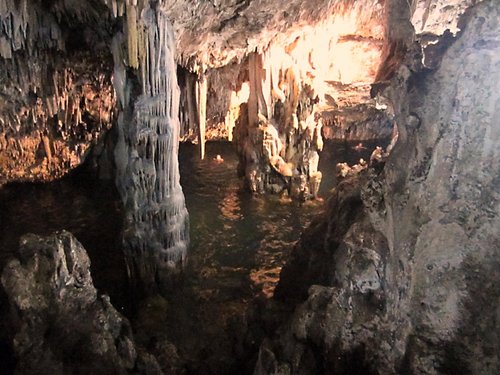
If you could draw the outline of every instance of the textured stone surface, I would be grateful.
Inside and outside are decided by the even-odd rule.
[[[9,0],[0,1],[0,112],[0,183],[13,180],[49,180],[59,177],[80,164],[85,158],[91,145],[98,143],[113,123],[115,102],[111,80],[112,62],[110,51],[104,42],[107,25],[100,17],[107,9],[98,2],[54,2],[43,5],[39,2],[25,0],[16,2]]]
[[[271,340],[265,341],[261,348],[255,373],[334,373],[493,374],[500,372],[498,318],[500,298],[499,236],[500,202],[498,193],[500,165],[498,147],[498,84],[500,76],[500,4],[495,1],[485,1],[466,12],[461,21],[462,31],[447,50],[434,71],[421,70],[409,54],[394,76],[391,87],[385,93],[393,104],[400,132],[398,142],[382,172],[368,171],[339,185],[324,218],[319,220],[305,233],[284,270],[276,296],[296,309]],[[350,195],[358,206],[343,204]]]
[[[114,152],[116,164],[116,183],[124,204],[126,213],[124,237],[124,246],[130,279],[145,284],[146,290],[157,284],[165,286],[170,283],[170,275],[179,273],[186,263],[189,240],[188,216],[180,180],[178,156],[180,124],[179,119],[179,88],[176,75],[177,67],[174,61],[174,38],[172,29],[163,5],[151,3],[136,17],[134,12],[128,11],[129,22],[127,39],[120,31],[113,40],[114,81],[121,108],[117,126],[118,138]],[[140,35],[131,38],[133,31]]]
[[[347,9],[357,8],[363,15],[353,21],[367,37],[374,33],[383,34],[383,26],[375,30],[370,21],[372,16],[380,9],[378,0],[354,1],[335,1],[317,0],[305,2],[297,0],[290,1],[284,8],[282,1],[247,0],[227,0],[207,1],[191,0],[183,1],[165,0],[170,18],[174,21],[174,26],[177,36],[177,42],[178,60],[197,69],[202,66],[211,67],[221,67],[234,60],[242,61],[247,54],[256,50],[262,52],[264,48],[268,46],[271,40],[283,34],[291,34],[305,26],[318,23],[334,13],[341,14]]]
[[[16,374],[40,374],[44,373],[61,374],[124,374],[128,373],[145,374],[157,374],[162,373],[154,357],[142,351],[135,346],[129,322],[111,304],[109,298],[105,295],[99,296],[93,285],[90,273],[90,261],[86,252],[78,241],[68,232],[64,231],[49,237],[41,237],[34,235],[25,235],[20,239],[20,258],[12,260],[4,269],[1,281],[9,299],[11,314],[11,323],[16,331],[13,344],[17,359]]]

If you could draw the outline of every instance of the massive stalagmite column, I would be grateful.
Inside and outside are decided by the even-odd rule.
[[[124,237],[124,245],[130,276],[145,285],[157,284],[161,287],[170,281],[172,274],[179,271],[186,260],[188,240],[188,215],[180,182],[178,161],[179,123],[179,88],[177,83],[173,31],[162,5],[152,3],[151,7],[146,7],[135,21],[130,19],[137,9],[128,14],[127,31],[128,66],[137,65],[137,70],[125,70],[122,43],[124,37],[116,35],[113,47],[115,62],[115,86],[123,108],[119,121],[119,137],[115,153],[117,163],[117,184],[126,208],[126,221]]]

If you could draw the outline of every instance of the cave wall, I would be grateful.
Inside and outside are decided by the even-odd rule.
[[[461,1],[447,9],[457,17],[453,22],[460,30],[454,40],[443,49],[437,66],[432,70],[422,66],[422,45],[414,43],[410,11],[404,2],[388,2],[388,44],[399,46],[388,50],[404,52],[397,67],[390,61],[395,55],[387,55],[390,66],[394,68],[389,87],[383,92],[392,104],[399,130],[398,142],[383,170],[371,169],[339,184],[329,201],[325,213],[316,219],[297,244],[288,263],[282,271],[275,298],[293,311],[281,326],[261,347],[255,374],[285,373],[464,374],[497,374],[500,370],[498,316],[500,297],[499,246],[500,204],[498,192],[500,167],[498,147],[498,84],[500,76],[500,3],[491,0],[481,2],[464,12]]]
[[[10,181],[50,180],[61,176],[82,163],[89,151],[90,146],[99,143],[114,121],[115,96],[112,84],[112,60],[109,48],[106,44],[107,30],[112,27],[108,21],[107,8],[98,1],[82,2],[53,1],[49,2],[4,0],[0,2],[0,96],[4,98],[0,102],[0,184]]]
[[[390,139],[395,127],[393,114],[384,107],[384,109],[377,109],[377,105],[372,105],[363,103],[338,110],[334,109],[323,111],[321,117],[323,123],[323,127],[322,131],[324,139],[328,140],[365,141]]]

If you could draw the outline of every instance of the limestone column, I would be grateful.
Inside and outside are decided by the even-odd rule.
[[[141,12],[133,10],[130,14],[141,14],[140,19],[127,21],[127,39],[118,35],[113,42],[113,51],[115,62],[115,88],[120,99],[122,112],[119,117],[118,128],[119,137],[115,151],[117,170],[116,182],[125,207],[124,249],[130,278],[147,287],[154,285],[164,286],[169,285],[173,275],[180,271],[187,260],[188,232],[188,215],[180,182],[178,159],[179,129],[179,104],[180,92],[177,82],[173,30],[162,4],[152,3]],[[137,66],[136,70],[126,69],[124,61]],[[127,40],[128,60],[124,58],[124,40]],[[137,45],[131,48],[130,43]]]

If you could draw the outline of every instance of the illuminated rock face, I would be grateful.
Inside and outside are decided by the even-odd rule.
[[[302,84],[295,71],[290,67],[285,68],[269,63],[261,56],[255,53],[250,56],[248,61],[249,79],[249,96],[244,115],[240,115],[235,131],[235,135],[240,157],[240,168],[251,191],[260,192],[280,192],[287,188],[290,195],[297,198],[306,199],[316,194],[321,180],[321,174],[318,170],[319,152],[322,148],[321,124],[315,110],[316,98],[313,88]]]
[[[240,172],[244,176],[251,191],[279,193],[286,190],[293,198],[306,199],[316,196],[321,180],[321,174],[318,170],[319,154],[323,146],[323,133],[329,134],[331,138],[360,140],[389,137],[393,128],[388,115],[376,109],[376,103],[370,96],[370,84],[374,81],[381,60],[383,27],[383,8],[379,5],[367,10],[367,3],[357,3],[357,5],[347,6],[313,24],[290,30],[274,38],[262,53],[256,52],[250,54],[239,75],[248,81],[248,99],[243,115],[240,107],[234,133],[241,161]],[[344,118],[351,118],[357,112],[365,112],[366,121],[359,126],[367,131],[352,131],[347,135],[348,120],[341,124]],[[233,100],[244,88],[233,86],[227,119],[239,103]],[[330,126],[323,130],[325,122]],[[336,126],[344,131],[335,131]]]
[[[106,10],[103,4],[90,9],[80,2],[43,6],[38,2],[5,0],[0,2],[0,98],[0,184],[10,181],[50,180],[60,177],[83,162],[91,145],[98,144],[114,121],[115,98],[111,80],[111,55],[109,50],[96,35],[96,30],[105,27],[100,17]],[[76,18],[69,32],[62,18]]]
[[[125,205],[126,215],[124,243],[130,277],[146,285],[158,284],[162,286],[169,284],[172,274],[181,270],[186,261],[189,238],[188,225],[188,215],[180,182],[178,161],[179,125],[179,93],[174,56],[174,41],[171,26],[162,5],[146,6],[141,12],[128,9],[127,17],[138,17],[127,22],[127,57],[122,54],[123,38],[117,34],[113,43],[115,66],[114,84],[123,109],[118,121],[118,140],[115,150],[117,170],[117,185]],[[135,74],[127,73],[123,61],[138,68]]]

